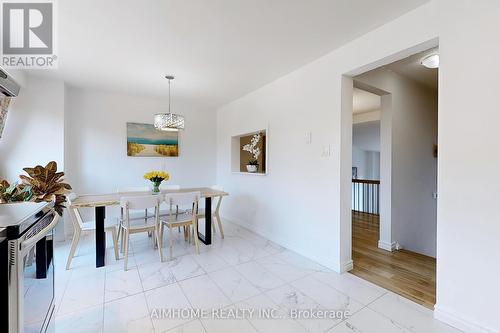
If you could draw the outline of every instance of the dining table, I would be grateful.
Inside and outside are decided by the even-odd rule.
[[[105,254],[106,246],[105,223],[106,207],[115,206],[120,205],[120,198],[130,196],[152,195],[150,191],[145,191],[141,192],[135,191],[133,192],[118,192],[102,194],[89,194],[79,195],[76,199],[72,201],[71,206],[75,208],[95,208],[95,230],[96,234],[95,238],[96,246],[96,268],[105,266]],[[214,189],[209,187],[200,187],[198,188],[192,188],[172,189],[162,190],[158,193],[153,195],[162,195],[172,193],[200,192],[200,199],[205,199],[205,217],[204,234],[198,232],[198,237],[203,244],[210,245],[212,241],[212,198],[230,195],[223,191]]]

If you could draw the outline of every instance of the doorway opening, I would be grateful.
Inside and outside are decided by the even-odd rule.
[[[432,48],[389,64],[352,77],[353,82],[352,125],[352,180],[351,219],[353,268],[350,273],[383,287],[432,309],[436,298],[436,258],[437,208],[437,172],[438,68],[424,67],[425,59],[438,54],[438,48]]]

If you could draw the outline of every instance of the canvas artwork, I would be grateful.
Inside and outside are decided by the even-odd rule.
[[[178,136],[178,131],[162,131],[156,130],[152,124],[132,123],[127,123],[127,155],[135,157],[176,157],[179,155]]]

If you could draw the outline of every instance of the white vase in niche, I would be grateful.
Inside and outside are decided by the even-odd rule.
[[[258,168],[258,165],[246,165],[247,170],[249,173],[253,173],[257,172]]]

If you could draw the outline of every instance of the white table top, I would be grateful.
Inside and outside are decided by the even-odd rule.
[[[116,193],[100,194],[90,194],[82,195],[78,196],[75,200],[73,200],[71,205],[74,207],[87,207],[110,206],[120,205],[120,198],[124,196],[130,196],[151,195],[151,192],[114,192]],[[178,190],[162,190],[161,194],[172,193],[201,192],[201,198],[224,196],[230,195],[228,193],[210,188],[206,187],[202,187],[200,188],[185,188]]]

